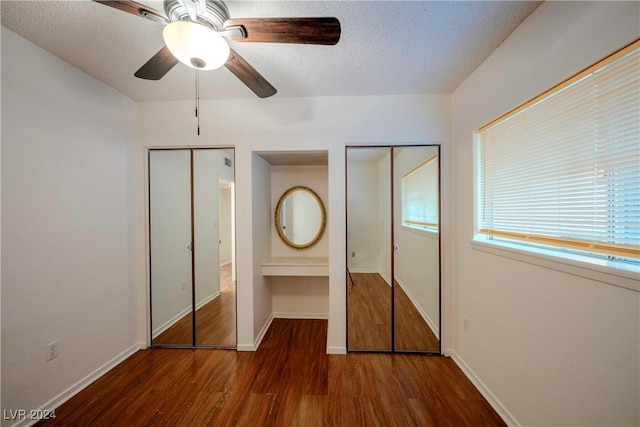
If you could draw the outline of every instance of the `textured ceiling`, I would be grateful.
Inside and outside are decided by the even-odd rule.
[[[246,43],[231,43],[232,47],[278,89],[277,97],[450,93],[492,53],[501,43],[540,3],[523,1],[473,1],[469,2],[449,1],[226,1],[232,18],[261,17],[311,17],[332,16],[340,19],[342,30],[341,41],[334,46]],[[165,100],[194,99],[194,70],[179,64],[160,81],[146,81],[134,77],[133,73],[163,46],[161,25],[88,0],[68,1],[27,1],[1,0],[0,4],[2,25],[136,100]],[[201,73],[200,98],[254,98],[254,94],[226,69],[221,69]],[[157,1],[139,1],[162,12],[162,3]]]

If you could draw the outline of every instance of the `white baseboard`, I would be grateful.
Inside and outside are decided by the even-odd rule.
[[[180,312],[161,325],[152,332],[152,338],[154,339],[164,332],[176,323],[185,316],[191,313],[191,306],[188,306]]]
[[[191,313],[191,306],[189,306],[160,326],[153,331],[152,336],[154,339],[164,332],[180,320],[185,316]],[[196,305],[196,311],[202,307],[216,298],[220,295],[220,291],[217,291],[204,299]]]
[[[273,318],[294,319],[328,319],[329,317],[328,313],[303,313],[281,312],[277,312],[273,314]]]
[[[355,274],[362,274],[360,273],[369,274],[373,274],[378,273],[378,269],[349,269],[349,272]]]
[[[213,300],[218,297],[221,293],[222,292],[218,291],[216,292],[215,292],[204,299],[196,305],[196,310],[200,309],[200,308]]]
[[[327,347],[327,354],[347,354],[347,350],[346,347]]]
[[[138,351],[147,348],[146,342],[138,342],[125,350],[83,378],[44,404],[37,408],[36,412],[41,411],[50,411],[56,409],[61,405],[73,397],[116,366]],[[38,420],[23,420],[16,423],[11,427],[31,426],[35,424]]]
[[[272,313],[256,338],[254,342],[254,349],[257,351],[263,339],[271,325],[274,319],[274,317]]]
[[[508,426],[522,426],[517,420],[475,373],[454,350],[450,356],[454,362],[455,362],[493,408]]]
[[[237,351],[257,351],[265,335],[272,323],[274,319],[273,313],[265,323],[263,327],[258,335],[255,340],[253,344],[239,344],[235,347]]]
[[[391,279],[380,271],[378,273],[389,286],[391,287]]]
[[[239,344],[236,346],[236,350],[239,351],[255,351],[255,345],[253,344]]]
[[[433,321],[427,313],[421,306],[413,295],[402,282],[397,278],[396,281],[408,297],[418,311],[421,316],[425,321],[429,327],[436,336],[436,337],[440,337],[439,330],[436,323]]]

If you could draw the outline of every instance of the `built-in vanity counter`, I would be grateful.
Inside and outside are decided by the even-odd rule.
[[[303,257],[293,256],[291,257],[271,257],[265,260],[262,264],[262,276],[329,276],[329,257]]]
[[[253,277],[263,285],[257,297],[262,298],[261,307],[270,305],[272,318],[305,319],[329,319],[329,239],[326,231],[327,217],[325,203],[328,199],[328,152],[298,151],[293,152],[267,152],[255,153],[252,177],[261,185],[254,185],[254,234],[253,259],[258,262],[258,277]]]

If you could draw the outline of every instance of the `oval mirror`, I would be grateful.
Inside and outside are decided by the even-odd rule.
[[[315,244],[321,237],[325,227],[326,217],[325,209],[322,201],[318,195],[308,187],[301,186],[297,186],[289,189],[281,196],[277,204],[275,212],[275,223],[276,229],[281,239],[289,246],[298,249],[302,249],[307,248]]]

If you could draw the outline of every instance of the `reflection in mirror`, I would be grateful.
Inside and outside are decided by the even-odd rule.
[[[236,345],[235,296],[234,188],[233,149],[159,149],[149,151],[150,243],[151,289],[151,332],[153,345],[232,347]]]
[[[235,323],[235,282],[231,276],[233,255],[232,246],[234,235],[233,212],[233,150],[224,151],[215,149],[194,149],[193,166],[194,208],[194,258],[196,301],[195,324],[197,345],[221,346],[234,347],[236,338]],[[229,166],[225,165],[224,158],[229,159]]]
[[[416,146],[414,147],[395,147],[393,152],[394,162],[394,332],[395,351],[410,351],[439,352],[440,294],[439,187],[439,146]]]
[[[191,244],[191,211],[190,152],[186,150],[151,150],[149,154],[150,239],[151,274],[151,302],[152,344],[157,345],[191,345],[193,340],[193,328],[190,314],[192,305]]]
[[[346,191],[347,195],[347,307],[348,317],[347,322],[348,350],[391,350],[391,203],[391,151],[389,147],[347,147]]]
[[[283,241],[289,246],[299,249],[307,248],[315,244],[321,237],[325,227],[326,219],[326,215],[324,205],[321,199],[314,191],[307,187],[301,186],[297,186],[289,189],[282,195],[277,204],[275,214],[275,224],[278,234]]]

